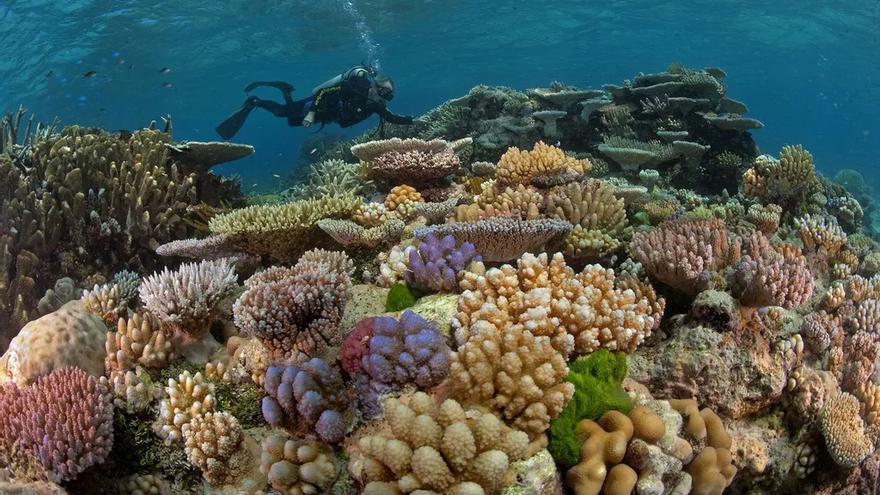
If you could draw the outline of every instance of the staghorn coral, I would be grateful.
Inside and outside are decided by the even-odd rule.
[[[349,218],[361,203],[360,199],[352,195],[322,196],[316,199],[301,200],[279,205],[254,205],[212,217],[209,223],[210,231],[214,234],[226,235],[235,246],[243,251],[258,255],[269,255],[281,261],[295,259],[309,248],[326,246],[330,242],[317,227],[316,221],[326,218]]]
[[[412,249],[408,251],[408,257],[406,261],[406,269],[403,273],[403,278],[409,288],[428,292],[457,292],[459,274],[467,268],[472,261],[480,262],[482,258],[477,254],[473,244],[466,242],[457,245],[454,237],[450,235],[440,239],[432,235],[428,235]]]
[[[246,291],[233,304],[234,322],[238,328],[261,341],[274,360],[299,359],[320,355],[340,344],[339,326],[351,288],[350,276],[354,263],[343,253],[314,250],[304,254],[293,268],[273,267],[254,275],[245,282]]]
[[[631,230],[628,225],[624,201],[615,197],[613,189],[601,181],[592,180],[581,184],[575,183],[552,189],[545,197],[545,208],[549,217],[566,220],[574,225],[573,229],[564,239],[565,255],[570,258],[593,258],[607,254],[616,250],[624,240],[630,236]]]
[[[631,352],[658,326],[664,305],[645,287],[640,289],[641,298],[631,289],[621,289],[615,285],[614,271],[597,265],[589,265],[579,274],[567,266],[560,252],[550,258],[544,252],[540,256],[527,254],[518,260],[516,268],[507,264],[487,271],[477,270],[465,274],[460,284],[465,290],[458,302],[458,309],[453,321],[457,342],[462,345],[479,328],[490,326],[501,328],[508,325],[520,324],[536,336],[550,336],[553,346],[566,356],[574,350],[579,354],[586,354],[600,347]]]
[[[317,222],[318,227],[342,246],[348,248],[373,248],[383,243],[392,243],[400,239],[406,225],[402,220],[394,218],[386,221],[378,226],[367,228],[362,227],[356,223],[348,220],[330,219],[322,219]]]
[[[418,392],[402,399],[388,398],[384,404],[387,427],[378,433],[362,436],[357,442],[358,450],[349,464],[349,470],[364,486],[364,493],[378,494],[432,490],[436,493],[480,494],[493,493],[500,489],[512,463],[524,458],[528,444],[527,435],[521,431],[509,428],[493,415],[476,409],[465,410],[459,402],[449,399],[438,405],[426,394]]]
[[[176,378],[169,378],[165,390],[167,397],[160,402],[158,418],[155,427],[156,433],[165,440],[166,446],[183,439],[183,427],[197,417],[214,410],[216,401],[214,394],[215,386],[206,380],[200,372],[192,375],[189,371],[185,371]]]
[[[205,334],[216,315],[218,303],[233,293],[237,287],[237,277],[234,270],[234,266],[224,259],[182,264],[175,272],[165,269],[146,278],[140,286],[139,294],[145,308],[163,324],[176,333],[196,339]]]
[[[651,277],[685,294],[693,296],[702,290],[724,283],[719,273],[740,259],[741,253],[741,241],[728,233],[725,223],[720,220],[701,220],[675,220],[666,222],[649,232],[635,234],[629,248],[633,257],[642,264]]]
[[[449,374],[449,349],[442,335],[435,325],[425,320],[414,312],[405,310],[398,319],[389,316],[370,319],[371,329],[365,352],[361,358],[361,368],[373,381],[386,385],[397,387],[414,384],[421,389],[428,389],[440,383]]]
[[[363,162],[367,163],[371,175],[378,179],[396,183],[423,183],[442,179],[458,170],[461,164],[454,152],[457,148],[470,144],[470,139],[453,142],[436,139],[431,140],[390,138],[386,140],[372,141],[356,145],[351,148],[352,154]]]
[[[462,402],[485,404],[498,411],[513,426],[526,432],[533,438],[542,433],[549,427],[550,421],[559,415],[574,393],[573,385],[564,381],[568,369],[563,355],[553,348],[550,338],[546,336],[535,336],[521,325],[508,325],[501,328],[477,321],[473,327],[471,336],[450,357],[451,396]]]
[[[23,386],[31,383],[55,369],[76,366],[95,376],[102,376],[104,372],[104,352],[103,345],[107,328],[99,319],[83,309],[79,301],[71,301],[58,310],[28,323],[10,343],[9,347],[0,359],[0,382],[11,381]]]
[[[328,443],[337,443],[342,441],[353,420],[353,414],[350,391],[344,385],[339,371],[320,358],[313,358],[300,365],[283,365],[271,366],[267,369],[263,387],[267,394],[262,401],[263,418],[272,426],[290,428],[300,434],[315,436]]]
[[[852,467],[858,464],[866,457],[875,451],[878,432],[876,425],[866,428],[859,412],[859,402],[855,397],[847,393],[843,392],[831,398],[824,404],[819,417],[821,430],[829,452],[834,461],[839,465],[846,467]]]
[[[263,474],[267,475],[270,486],[281,494],[309,494],[328,493],[331,486],[338,476],[340,471],[331,448],[324,443],[291,438],[284,433],[274,432],[263,439],[260,469]]]
[[[565,221],[552,219],[524,220],[502,217],[494,217],[472,222],[461,222],[438,225],[420,228],[413,232],[413,236],[418,239],[424,239],[431,235],[439,237],[453,236],[457,243],[469,242],[474,245],[485,261],[509,261],[517,258],[524,253],[537,250],[553,239],[566,233],[571,230],[571,224]]]
[[[588,160],[578,160],[567,156],[562,150],[539,141],[534,146],[530,152],[514,147],[507,150],[501,157],[497,165],[496,172],[497,179],[503,183],[524,182],[529,182],[538,177],[564,174],[572,172],[582,175],[588,173],[591,167]]]
[[[135,312],[129,319],[120,318],[116,326],[116,331],[107,332],[105,346],[106,355],[105,360],[105,367],[108,372],[132,370],[137,366],[154,369],[164,368],[174,356],[172,345],[165,332],[160,326],[157,320],[148,313]]]
[[[45,478],[55,482],[72,480],[89,467],[103,462],[111,450],[113,439],[113,413],[112,398],[105,379],[96,379],[79,368],[60,368],[41,378],[31,385],[20,388],[13,384],[0,385],[0,464],[9,467],[22,478]]]
[[[182,426],[184,444],[187,460],[199,468],[208,482],[215,485],[222,485],[233,481],[242,475],[253,461],[250,452],[243,446],[244,436],[242,429],[236,418],[226,412],[207,412],[201,415],[193,417],[191,421]]]

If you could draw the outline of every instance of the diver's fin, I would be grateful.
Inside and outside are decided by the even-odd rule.
[[[229,140],[241,129],[249,114],[256,106],[249,99],[240,108],[221,123],[216,128],[217,133],[225,140]]]
[[[294,91],[294,87],[290,84],[286,82],[282,81],[256,81],[251,83],[245,88],[245,92],[249,92],[261,86],[267,86],[276,88],[285,93],[290,93]]]

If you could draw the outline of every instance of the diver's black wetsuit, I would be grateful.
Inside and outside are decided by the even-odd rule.
[[[217,127],[217,131],[223,139],[230,139],[236,134],[253,108],[263,108],[278,117],[286,118],[290,126],[303,126],[303,120],[310,111],[315,111],[314,122],[323,125],[334,122],[344,128],[352,126],[368,118],[374,114],[378,114],[383,122],[387,121],[394,124],[413,124],[413,117],[397,115],[387,109],[385,100],[372,91],[370,78],[357,76],[355,71],[349,71],[338,77],[338,82],[321,85],[310,97],[294,101],[291,97],[292,86],[282,82],[253,83],[247,87],[251,89],[260,85],[272,86],[281,90],[284,98],[284,104],[252,96],[248,98],[241,108]]]

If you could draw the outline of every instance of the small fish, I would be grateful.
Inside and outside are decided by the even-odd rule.
[[[91,78],[96,76],[97,75],[97,71],[92,70],[82,74],[82,77],[85,78]]]
[[[259,184],[255,183],[250,187],[257,187],[257,185]]]
[[[55,74],[54,70],[49,70],[46,75],[47,78],[51,78],[55,76]]]
[[[162,86],[162,87],[167,88],[172,88],[174,87],[172,83],[168,82],[165,82]]]
[[[117,62],[118,65],[123,65],[127,62],[124,59],[120,58]]]
[[[312,155],[316,153],[317,152],[317,148],[315,148],[310,151],[310,155]]]
[[[165,74],[163,73],[167,73],[171,72],[171,69],[169,67],[164,67],[160,69],[159,72]]]
[[[561,147],[561,141],[557,141],[555,144],[556,147]]]
[[[273,177],[276,178],[280,179],[282,177],[278,174],[272,174]]]

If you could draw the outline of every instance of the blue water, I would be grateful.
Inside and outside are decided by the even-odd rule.
[[[671,61],[694,67],[719,66],[728,72],[729,95],[750,105],[751,114],[767,126],[753,133],[763,152],[776,153],[783,144],[802,143],[813,152],[820,170],[828,174],[845,167],[860,170],[880,189],[877,171],[880,149],[880,0],[817,1],[637,0],[613,1],[315,0],[133,1],[105,0],[60,2],[45,0],[0,0],[0,112],[23,105],[44,119],[114,129],[140,127],[171,113],[176,140],[214,140],[214,126],[243,101],[243,87],[254,79],[285,79],[296,85],[299,95],[352,65],[372,57],[395,79],[399,91],[390,108],[399,113],[419,114],[482,83],[525,88],[545,85],[556,80],[583,87],[622,82],[640,72],[662,71]],[[220,172],[241,174],[246,190],[270,185],[273,174],[286,175],[299,159],[301,144],[316,131],[287,127],[285,122],[256,110],[235,140],[256,146],[255,156],[220,168]],[[375,118],[345,134],[350,135],[375,125]],[[338,128],[327,127],[322,134],[343,134]],[[277,98],[279,93],[266,90],[261,96]],[[81,75],[92,70],[98,74],[88,79]]]

